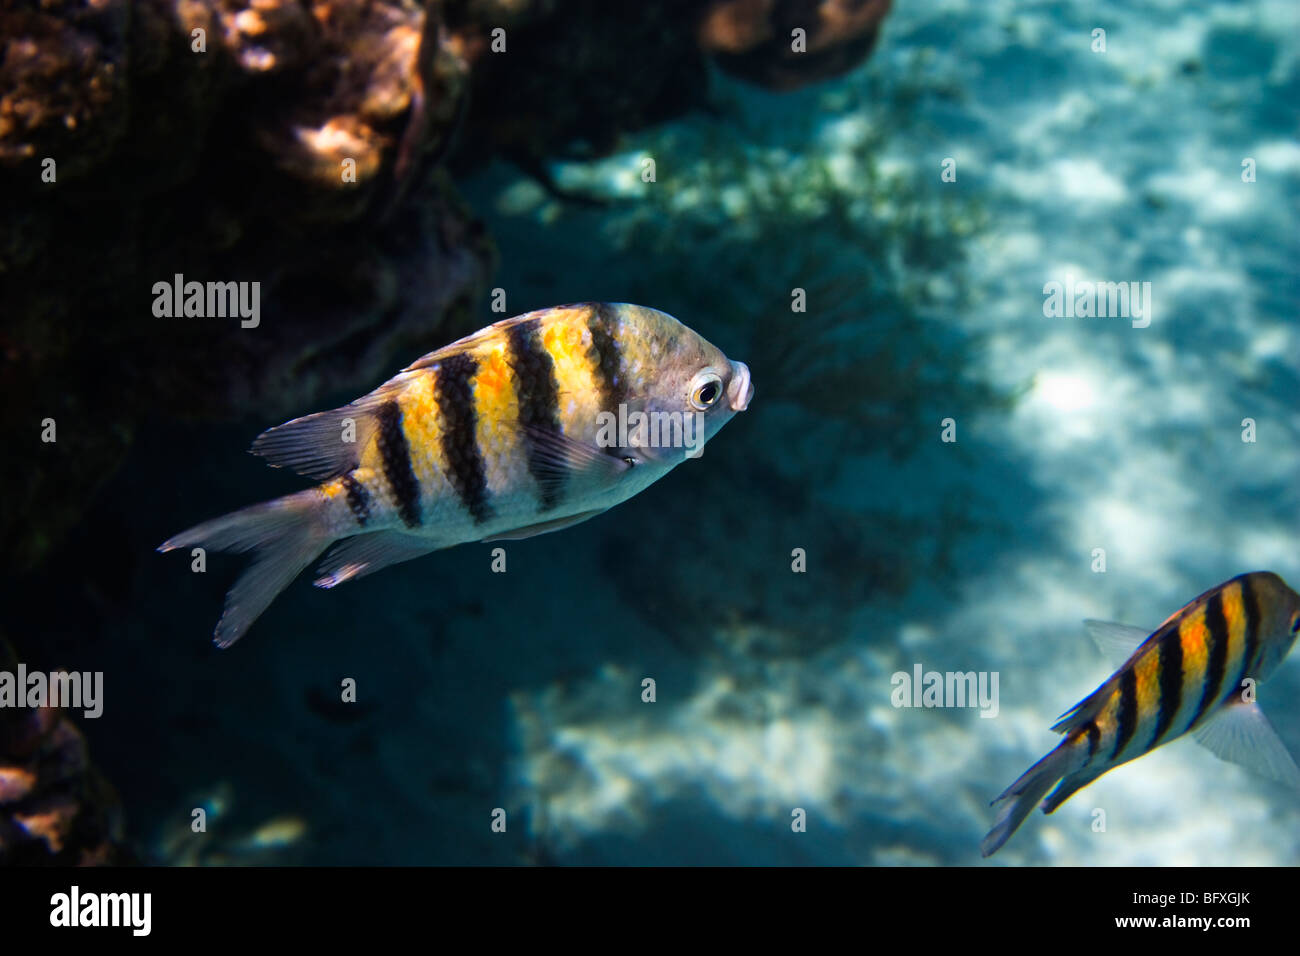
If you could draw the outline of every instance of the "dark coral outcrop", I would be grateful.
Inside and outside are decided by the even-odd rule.
[[[13,0],[0,13],[0,299],[5,305],[0,337],[0,433],[11,452],[0,462],[0,552],[8,569],[34,566],[80,517],[99,484],[115,470],[141,428],[155,420],[216,421],[248,417],[267,424],[310,410],[327,397],[366,391],[389,373],[394,356],[417,354],[477,325],[469,312],[492,267],[492,245],[449,178],[505,156],[546,184],[549,158],[607,154],[623,134],[707,106],[708,58],[741,76],[780,90],[841,72],[870,50],[888,0],[671,0],[631,4],[574,0]],[[229,315],[157,315],[155,286],[184,282],[259,283],[256,326]],[[807,53],[791,53],[788,34],[797,25],[807,30]]]
[[[891,0],[713,0],[701,20],[698,32],[700,43],[724,70],[774,90],[789,90],[844,74],[863,60],[872,51]]]
[[[48,707],[33,708],[0,707],[0,865],[107,865],[133,862],[133,857],[123,838],[123,822],[119,799],[110,784],[89,762],[85,740],[72,719],[62,711]],[[0,672],[16,673],[16,661],[11,647],[0,637]]]
[[[0,78],[0,272],[5,304],[0,380],[7,397],[0,421],[10,448],[0,475],[7,503],[0,531],[8,564],[29,567],[75,522],[96,487],[114,469],[138,430],[153,419],[223,420],[252,415],[265,422],[302,412],[329,392],[367,390],[387,375],[393,353],[422,351],[460,329],[491,264],[490,243],[435,161],[450,141],[465,93],[466,64],[451,48],[436,5],[427,9],[409,0],[251,0],[99,0],[86,4],[19,3],[0,14],[0,28],[9,40]],[[258,283],[258,317],[157,315],[155,285],[184,281]]]

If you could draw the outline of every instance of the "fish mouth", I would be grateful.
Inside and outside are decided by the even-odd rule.
[[[728,389],[730,407],[735,411],[743,411],[747,408],[754,395],[754,390],[748,366],[742,362],[732,362],[732,374]]]

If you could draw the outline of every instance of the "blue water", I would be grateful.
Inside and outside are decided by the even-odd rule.
[[[631,135],[610,158],[553,167],[560,185],[606,200],[597,208],[555,200],[511,166],[495,165],[461,185],[498,245],[508,315],[569,301],[630,301],[666,310],[753,369],[757,397],[706,449],[638,498],[579,528],[508,545],[508,573],[491,574],[489,545],[464,545],[325,593],[299,579],[234,649],[217,653],[204,642],[238,562],[213,558],[213,574],[183,575],[149,550],[195,520],[302,487],[240,452],[268,420],[215,429],[155,428],[101,494],[100,516],[144,495],[153,505],[120,525],[129,600],[104,606],[92,634],[51,634],[50,652],[79,643],[78,667],[129,669],[137,692],[115,702],[113,727],[86,727],[94,757],[122,791],[131,833],[154,859],[176,862],[479,863],[976,864],[994,796],[1057,741],[1050,724],[1111,672],[1079,625],[1087,616],[1152,626],[1203,590],[1246,570],[1271,569],[1300,586],[1300,282],[1300,144],[1296,143],[1300,27],[1294,3],[954,3],[897,3],[873,57],[850,76],[792,94],[773,95],[715,76],[719,111]],[[993,861],[998,864],[1285,864],[1300,859],[1300,809],[1293,795],[1182,740],[1102,777],[1047,819],[1036,813]],[[998,711],[893,707],[891,676],[915,667],[998,675]],[[1044,283],[1067,278],[1151,283],[1152,319],[1045,317]],[[1290,751],[1300,755],[1300,666],[1292,659],[1260,693]],[[119,561],[95,541],[73,542],[90,562]],[[197,806],[215,821],[201,840],[187,830]],[[358,705],[334,705],[347,678],[357,681]],[[1106,52],[1089,49],[1094,27],[1107,30]],[[655,159],[656,182],[641,181],[643,159]]]

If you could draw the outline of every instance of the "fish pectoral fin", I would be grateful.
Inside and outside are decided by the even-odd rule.
[[[395,531],[378,531],[358,535],[348,538],[336,545],[326,556],[318,571],[319,577],[313,582],[317,587],[331,588],[350,580],[367,575],[386,567],[422,556],[438,549],[441,545],[427,537]]]
[[[1192,732],[1197,741],[1221,759],[1241,766],[1296,789],[1300,789],[1300,769],[1257,702],[1243,703],[1225,704],[1203,724]]]
[[[1117,667],[1125,663],[1139,646],[1151,635],[1152,631],[1118,623],[1091,619],[1083,621],[1086,630],[1110,665]]]
[[[481,540],[485,543],[515,540],[520,540],[547,533],[564,529],[583,522],[603,513],[608,509],[601,508],[579,513],[566,517],[542,522],[487,537]]]
[[[561,493],[571,479],[578,477],[599,487],[611,485],[634,467],[634,458],[622,455],[617,448],[606,448],[572,438],[557,430],[535,426],[521,426],[522,436],[527,445],[530,469],[544,493]]]

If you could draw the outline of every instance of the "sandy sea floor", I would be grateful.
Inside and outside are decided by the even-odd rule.
[[[1270,569],[1298,578],[1300,335],[1294,325],[1300,152],[1294,138],[1300,72],[1296,8],[1287,4],[899,4],[869,69],[904,74],[927,47],[927,68],[962,95],[924,99],[879,160],[886,171],[937,178],[944,158],[956,159],[956,189],[979,200],[989,223],[967,251],[977,306],[947,319],[986,337],[977,376],[1024,394],[1011,414],[958,415],[959,446],[940,444],[937,420],[918,429],[916,454],[902,466],[867,455],[817,463],[818,492],[848,510],[865,503],[905,513],[936,506],[958,473],[988,529],[962,540],[956,578],[938,594],[921,582],[898,604],[865,607],[832,625],[848,627],[849,639],[814,656],[738,674],[736,662],[701,661],[685,700],[665,692],[653,721],[628,693],[639,671],[603,668],[568,685],[514,694],[525,750],[514,759],[522,790],[575,858],[888,863],[973,863],[991,815],[985,803],[1056,742],[1049,725],[1111,670],[1081,631],[1081,618],[1098,617],[1151,626],[1202,590],[1243,570]],[[1227,765],[1185,740],[1102,778],[1047,820],[1035,816],[996,860],[1084,864],[1282,864],[1300,859],[1300,812],[1285,789]],[[993,720],[968,711],[897,709],[889,705],[890,675],[918,664],[939,671],[997,670],[1001,710]],[[1150,282],[1150,319],[1045,317],[1044,283],[1074,280]],[[1292,750],[1300,753],[1299,675],[1293,663],[1260,696]],[[834,169],[853,170],[863,121],[849,114],[822,124],[817,145]],[[719,456],[765,436],[760,381],[752,428],[718,439]],[[634,167],[635,149],[607,164],[614,191]],[[741,847],[725,837],[700,837],[723,822],[750,831]],[[792,839],[786,825],[793,806],[808,810],[809,832]],[[1105,53],[1090,49],[1095,27],[1107,30]],[[1242,161],[1255,160],[1256,182],[1242,182]],[[1246,417],[1255,420],[1256,442],[1241,440]],[[1094,549],[1105,549],[1105,573],[1094,572]],[[814,570],[807,615],[818,616]],[[1097,809],[1105,810],[1106,832],[1092,829]]]

